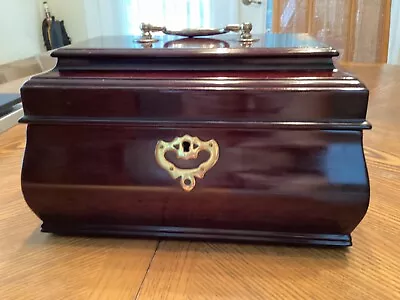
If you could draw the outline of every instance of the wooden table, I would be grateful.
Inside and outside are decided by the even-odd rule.
[[[0,136],[0,299],[194,299],[390,299],[400,299],[400,88],[400,67],[390,66],[360,66],[348,66],[371,90],[368,118],[374,126],[373,130],[365,132],[365,151],[368,163],[371,182],[371,203],[367,216],[353,234],[354,247],[347,249],[331,249],[297,248],[192,242],[132,240],[124,239],[59,237],[39,232],[40,222],[24,203],[20,188],[20,170],[25,141],[25,126],[19,125]]]

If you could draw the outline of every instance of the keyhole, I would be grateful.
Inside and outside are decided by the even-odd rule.
[[[185,141],[183,142],[182,143],[183,151],[185,152],[189,152],[190,148],[190,144],[191,145],[189,142]]]

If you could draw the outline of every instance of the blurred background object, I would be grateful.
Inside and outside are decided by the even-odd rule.
[[[45,46],[47,51],[69,45],[71,44],[71,40],[67,33],[64,23],[64,21],[57,20],[51,13],[47,2],[43,2],[43,5],[45,13],[45,17],[42,23],[42,33]]]
[[[269,29],[273,32],[304,32],[312,35],[337,49],[341,52],[341,60],[347,62],[354,62],[371,63],[380,62],[385,63],[388,57],[389,33],[391,10],[391,0],[269,0],[269,4],[273,6],[272,13],[272,25]]]

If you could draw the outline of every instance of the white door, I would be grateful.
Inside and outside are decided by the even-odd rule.
[[[238,0],[239,4],[238,3],[240,14],[239,23],[247,22],[251,22],[253,25],[253,29],[254,33],[265,33],[267,26],[267,7],[268,1],[266,0],[250,1],[246,1]],[[228,2],[234,2],[233,0]],[[272,7],[268,9],[272,10]],[[273,2],[269,1],[271,4]],[[243,4],[246,3],[248,4]]]
[[[88,39],[100,35],[117,35],[140,34],[139,24],[144,22],[176,29],[193,28],[219,28],[229,24],[248,22],[253,23],[253,33],[262,33],[266,31],[267,0],[253,0],[248,2],[260,2],[247,5],[243,4],[243,0],[111,0],[85,0],[94,5],[85,6],[86,15],[90,14],[90,18],[87,17]]]

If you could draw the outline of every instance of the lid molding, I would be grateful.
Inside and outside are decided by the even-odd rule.
[[[320,42],[305,34],[266,34],[258,36],[258,41],[250,44],[244,44],[239,42],[231,36],[227,35],[220,39],[200,38],[189,38],[181,39],[169,36],[160,37],[159,41],[148,46],[135,42],[136,37],[122,36],[118,37],[103,37],[94,39],[78,44],[56,50],[51,55],[59,59],[57,71],[81,71],[85,70],[106,71],[142,71],[146,70],[159,71],[180,71],[184,70],[203,71],[212,71],[216,70],[229,71],[293,71],[304,70],[308,71],[323,70],[331,71],[335,69],[332,58],[339,55],[338,51]]]

